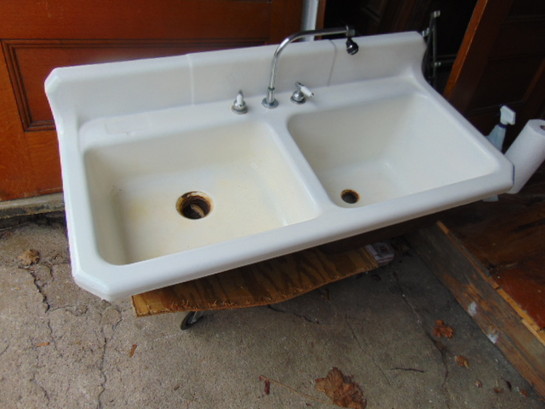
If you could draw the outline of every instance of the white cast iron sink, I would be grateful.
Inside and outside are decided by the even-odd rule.
[[[512,165],[423,80],[420,67],[425,44],[417,33],[404,33],[355,39],[361,48],[356,56],[345,55],[343,40],[293,44],[281,56],[277,80],[278,108],[270,110],[261,106],[274,46],[204,53],[176,57],[55,69],[45,83],[55,119],[59,138],[73,275],[76,282],[88,291],[109,300],[190,280],[390,225],[504,192],[512,186]],[[313,89],[315,96],[301,106],[289,102],[295,80]],[[249,111],[242,116],[229,109],[239,89],[244,90]]]

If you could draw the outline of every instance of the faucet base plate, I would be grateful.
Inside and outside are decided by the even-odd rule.
[[[278,105],[279,104],[277,100],[275,99],[271,102],[268,101],[267,98],[264,98],[262,101],[262,105],[267,108],[269,109],[276,108]]]

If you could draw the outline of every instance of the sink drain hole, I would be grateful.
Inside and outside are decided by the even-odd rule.
[[[343,201],[350,204],[354,204],[358,202],[360,198],[358,193],[355,191],[350,189],[346,189],[341,192],[341,197]]]
[[[212,208],[212,201],[207,195],[201,192],[194,191],[183,194],[177,201],[176,208],[179,214],[186,218],[195,220],[206,217],[210,212]]]

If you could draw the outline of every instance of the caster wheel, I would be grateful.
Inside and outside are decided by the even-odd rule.
[[[203,316],[203,312],[201,311],[189,311],[182,321],[180,326],[181,330],[186,330],[190,328],[200,320]]]

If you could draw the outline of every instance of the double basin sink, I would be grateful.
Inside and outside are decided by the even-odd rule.
[[[278,77],[290,77],[278,90],[279,107],[270,110],[261,106],[271,46],[200,54],[183,57],[56,69],[45,84],[58,128],[74,279],[80,286],[103,298],[109,300],[189,280],[387,226],[507,191],[512,183],[512,165],[423,80],[419,67],[423,51],[422,39],[415,32],[358,39],[361,57],[355,62],[337,52],[338,40],[295,45]],[[301,106],[289,102],[294,80],[307,81],[316,95]],[[160,82],[183,76],[186,69],[189,73],[187,101]],[[248,113],[239,116],[229,109],[239,87],[245,91]],[[234,61],[246,61],[249,72],[257,72],[256,65],[263,68],[260,74],[241,73],[248,83],[233,81]],[[318,59],[329,63],[323,74],[304,70]],[[228,82],[214,86],[216,76]]]

